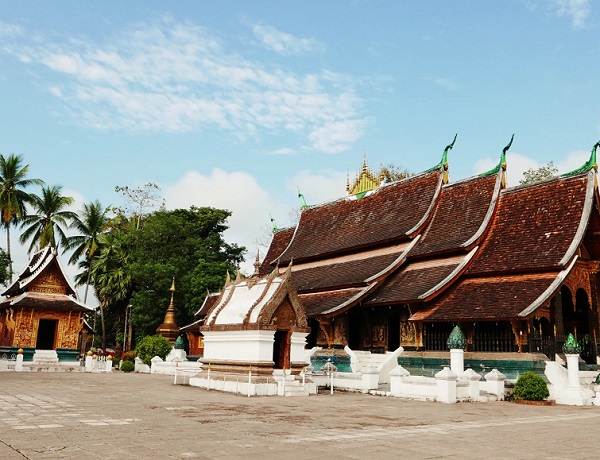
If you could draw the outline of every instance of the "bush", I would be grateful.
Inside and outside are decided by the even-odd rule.
[[[130,351],[122,353],[121,358],[122,361],[126,361],[135,362],[136,353],[133,349],[132,351]]]
[[[541,376],[531,371],[527,371],[521,375],[515,384],[514,389],[514,397],[517,399],[536,401],[541,401],[545,399],[549,396],[549,391],[546,383]]]
[[[143,337],[137,345],[136,350],[137,356],[146,364],[150,366],[152,357],[158,356],[164,360],[171,350],[172,348],[170,341],[162,336],[157,334],[157,335]]]
[[[120,370],[124,372],[131,372],[135,370],[135,366],[134,362],[130,361],[122,361],[121,364]]]

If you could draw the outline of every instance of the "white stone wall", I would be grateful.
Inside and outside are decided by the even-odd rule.
[[[204,332],[204,359],[212,359],[255,362],[258,361],[272,361],[273,355],[274,331],[262,330],[251,330],[249,331],[208,331]]]
[[[306,338],[308,335],[308,333],[297,332],[293,332],[291,339],[290,362],[304,362],[305,360],[306,351],[305,347],[306,343]]]

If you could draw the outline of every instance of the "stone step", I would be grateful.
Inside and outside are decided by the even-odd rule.
[[[45,364],[54,363],[59,363],[58,356],[56,350],[36,350],[33,356],[33,363],[41,363]]]

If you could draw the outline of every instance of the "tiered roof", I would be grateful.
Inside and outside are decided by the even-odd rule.
[[[292,259],[296,263],[308,260],[322,259],[326,256],[343,253],[356,252],[362,249],[382,244],[409,240],[421,231],[430,216],[442,184],[442,173],[438,170],[380,187],[372,194],[361,199],[344,199],[307,209],[303,211],[290,243],[286,249],[276,260],[283,264],[288,264]]]
[[[373,307],[396,304],[411,304],[412,320],[432,321],[515,318],[530,315],[550,298],[571,270],[578,250],[585,244],[586,250],[600,258],[600,242],[586,228],[600,229],[600,214],[595,206],[595,147],[590,161],[586,167],[559,178],[527,186],[505,189],[505,154],[510,144],[504,150],[498,167],[488,173],[445,186],[447,163],[443,160],[438,167],[411,178],[381,186],[366,193],[303,210],[297,227],[276,233],[260,273],[266,273],[277,264],[293,262],[292,279],[308,316],[335,316],[358,304]]]
[[[47,246],[33,255],[28,265],[19,275],[16,281],[1,294],[9,298],[0,301],[0,309],[21,306],[40,308],[65,309],[82,311],[90,309],[78,300],[76,291],[68,280],[58,259],[56,250]]]
[[[595,170],[572,176],[566,176],[531,185],[512,188],[501,193],[495,218],[490,227],[490,232],[464,276],[445,293],[428,304],[425,309],[413,315],[412,320],[439,321],[449,321],[458,318],[472,320],[498,319],[527,317],[543,304],[547,304],[573,267],[588,227],[596,196],[595,187]]]

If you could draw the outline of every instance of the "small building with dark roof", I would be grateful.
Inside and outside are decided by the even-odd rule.
[[[19,274],[18,279],[1,294],[7,298],[0,302],[0,348],[5,351],[14,351],[20,348],[24,349],[26,358],[30,357],[35,350],[57,350],[59,359],[77,359],[79,352],[79,346],[82,340],[82,335],[86,334],[89,328],[85,325],[85,316],[91,309],[79,301],[75,289],[68,280],[57,256],[56,250],[47,247],[34,254],[26,268]]]

